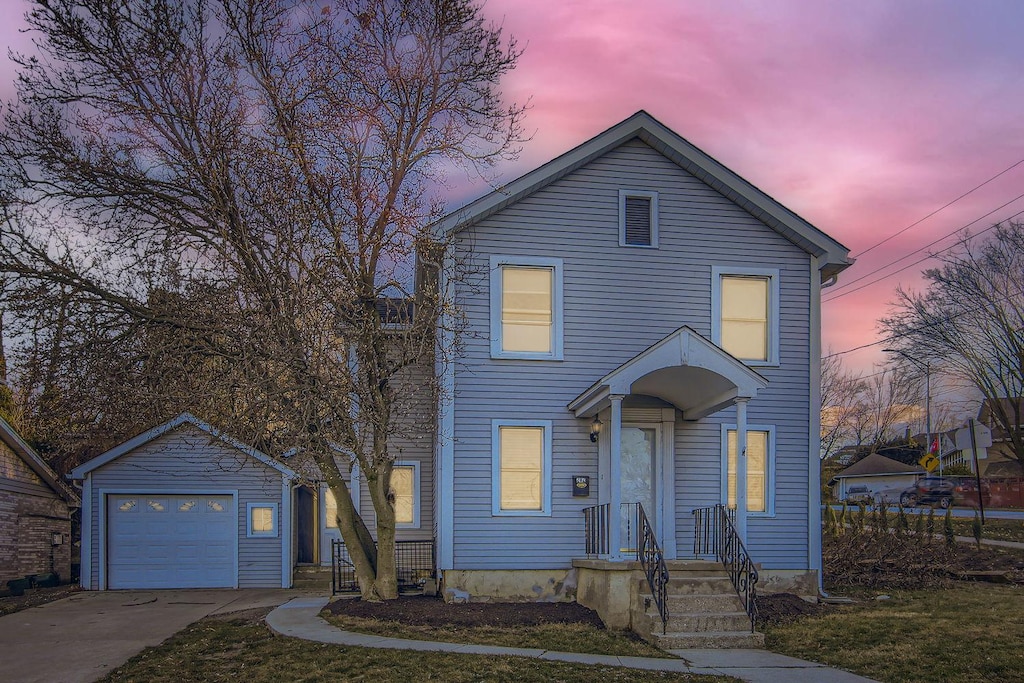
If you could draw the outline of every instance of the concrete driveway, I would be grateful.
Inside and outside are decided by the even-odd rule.
[[[89,683],[102,677],[148,646],[159,644],[191,623],[208,615],[283,604],[300,593],[294,590],[271,589],[211,590],[178,590],[81,592],[59,601],[0,617],[0,642],[3,646],[1,679],[15,683]]]

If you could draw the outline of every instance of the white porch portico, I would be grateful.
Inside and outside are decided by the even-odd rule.
[[[599,472],[598,500],[601,505],[607,504],[616,519],[622,503],[638,502],[623,499],[624,465],[635,470],[636,454],[622,450],[624,429],[636,432],[627,434],[627,443],[650,443],[649,466],[640,469],[650,473],[650,495],[645,498],[655,509],[645,510],[662,541],[666,559],[676,559],[674,449],[675,409],[681,411],[683,420],[695,421],[736,404],[737,482],[746,482],[747,402],[768,385],[766,379],[689,327],[683,326],[611,372],[567,405],[577,418],[599,418],[605,427],[598,440]],[[634,426],[624,421],[623,404],[627,397],[652,396],[675,407],[661,411],[660,423]],[[617,521],[608,527],[609,559],[628,559],[630,549],[624,546],[620,525]],[[742,540],[746,534],[746,486],[736,486],[736,526]]]

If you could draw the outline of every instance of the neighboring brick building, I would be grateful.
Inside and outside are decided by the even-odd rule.
[[[35,453],[6,421],[0,418],[0,589],[5,588],[7,581],[27,576],[56,572],[64,583],[71,579],[72,551],[71,512],[80,506],[80,500],[66,483]]]

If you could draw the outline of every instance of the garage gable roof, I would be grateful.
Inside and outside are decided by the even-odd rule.
[[[835,475],[832,479],[837,479],[858,476],[866,476],[892,474],[920,474],[924,472],[923,468],[899,462],[876,453],[869,455]]]
[[[220,441],[236,449],[278,471],[288,479],[298,478],[296,473],[273,458],[254,448],[226,434],[220,430],[186,412],[166,423],[153,428],[119,445],[74,469],[71,476],[75,479],[84,479],[87,474],[115,460],[149,442],[185,424],[189,424],[209,434],[212,438]]]
[[[59,496],[74,507],[80,506],[80,501],[78,497],[70,487],[60,479],[58,474],[26,443],[12,426],[0,416],[0,439],[17,455]]]
[[[445,216],[433,225],[435,236],[439,238],[470,226],[504,209],[510,205],[562,178],[597,158],[633,139],[637,138],[734,203],[799,247],[818,258],[822,279],[830,278],[852,264],[848,249],[764,192],[670,129],[642,109],[632,116],[566,153],[502,187]]]

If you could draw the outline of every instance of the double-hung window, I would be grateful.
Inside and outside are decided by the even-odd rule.
[[[491,257],[490,298],[491,355],[495,358],[557,360],[562,359],[562,259],[531,257]]]
[[[779,365],[779,284],[778,269],[725,268],[713,267],[712,272],[712,299],[713,317],[712,340],[723,349],[737,358],[751,365]]]
[[[278,533],[278,503],[247,503],[247,510],[248,523],[247,528],[247,537],[251,538],[264,537],[276,537]]]
[[[495,420],[492,424],[492,510],[494,515],[524,515],[543,516],[550,515],[551,507],[551,421]]]
[[[749,426],[747,430],[746,469],[746,507],[748,513],[767,515],[774,515],[774,431],[773,427],[757,426]],[[723,498],[729,508],[735,509],[737,505],[737,433],[735,425],[728,425],[723,428],[723,470],[725,486]]]
[[[391,481],[391,491],[394,497],[395,521],[398,528],[418,528],[420,524],[419,475],[419,463],[396,461],[392,468]]]

